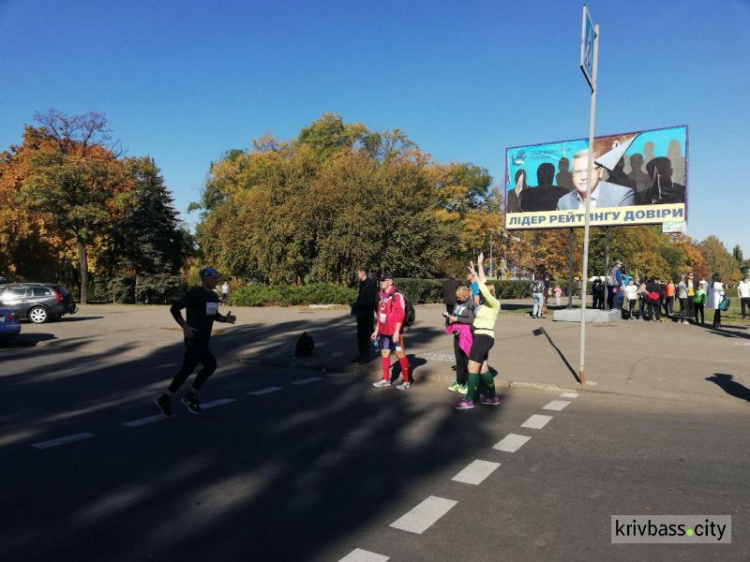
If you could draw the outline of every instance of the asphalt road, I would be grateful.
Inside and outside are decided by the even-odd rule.
[[[425,382],[406,392],[373,388],[363,375],[295,369],[272,369],[225,360],[202,394],[203,403],[217,403],[200,417],[192,415],[175,401],[175,418],[159,419],[151,400],[168,381],[179,360],[179,345],[164,346],[139,357],[124,344],[105,353],[81,353],[72,347],[0,349],[0,450],[2,454],[0,545],[2,560],[121,561],[250,560],[254,561],[363,560],[423,561],[462,560],[748,560],[750,515],[748,401],[728,395],[724,407],[710,408],[686,400],[642,399],[582,391],[574,399],[543,391],[505,389],[501,407],[454,413],[443,383]],[[611,545],[610,516],[617,514],[712,514],[733,515],[732,545]],[[531,437],[514,452],[493,448],[511,434]],[[472,485],[453,479],[476,460],[485,462],[468,477],[482,480]],[[536,414],[552,417],[541,430],[520,427]],[[556,399],[565,405],[561,411],[543,409]]]

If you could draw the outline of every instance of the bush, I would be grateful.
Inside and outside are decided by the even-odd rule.
[[[241,287],[229,295],[228,304],[239,306],[258,306],[279,305],[283,306],[296,305],[325,304],[349,304],[355,301],[357,296],[357,290],[345,286],[326,283],[320,283],[301,286],[288,285],[270,286],[262,284],[249,284]]]

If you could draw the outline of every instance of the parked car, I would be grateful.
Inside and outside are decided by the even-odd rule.
[[[5,307],[0,307],[0,341],[7,340],[11,340],[17,336],[21,331],[20,320],[18,316],[13,309]]]
[[[12,309],[20,319],[26,319],[36,324],[41,324],[51,321],[59,320],[65,314],[73,314],[78,311],[73,296],[62,285],[47,283],[15,283],[13,284],[0,285],[0,306],[4,306]]]

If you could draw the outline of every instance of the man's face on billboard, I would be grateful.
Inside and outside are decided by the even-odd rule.
[[[588,158],[574,158],[573,163],[572,172],[574,185],[582,196],[586,193],[588,177]],[[591,186],[592,193],[597,187],[603,173],[603,169],[595,166],[594,168]]]

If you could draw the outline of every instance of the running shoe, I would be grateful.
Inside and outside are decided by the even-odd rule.
[[[384,379],[381,379],[380,381],[373,383],[372,387],[380,388],[389,387],[391,386],[391,382]]]
[[[401,390],[403,391],[408,389],[411,387],[411,383],[407,381],[406,382],[402,382],[402,383],[396,386],[396,389]]]
[[[492,397],[484,396],[484,395],[480,397],[480,403],[484,405],[495,406],[499,406],[500,404],[500,398],[497,396]]]
[[[182,403],[186,406],[189,411],[194,414],[201,414],[202,410],[199,403],[197,395],[191,392],[187,392],[181,399]]]
[[[461,394],[466,395],[468,392],[468,388],[467,384],[465,384],[461,386],[458,391]]]
[[[162,394],[153,401],[159,408],[162,414],[166,417],[171,417],[173,414],[171,408],[171,401],[170,397],[165,394]]]
[[[475,402],[473,401],[466,400],[462,400],[458,402],[457,402],[452,405],[453,408],[457,410],[463,410],[474,409],[475,407]]]
[[[448,391],[453,392],[457,392],[462,388],[460,384],[456,382],[455,381],[452,385],[447,388]]]

